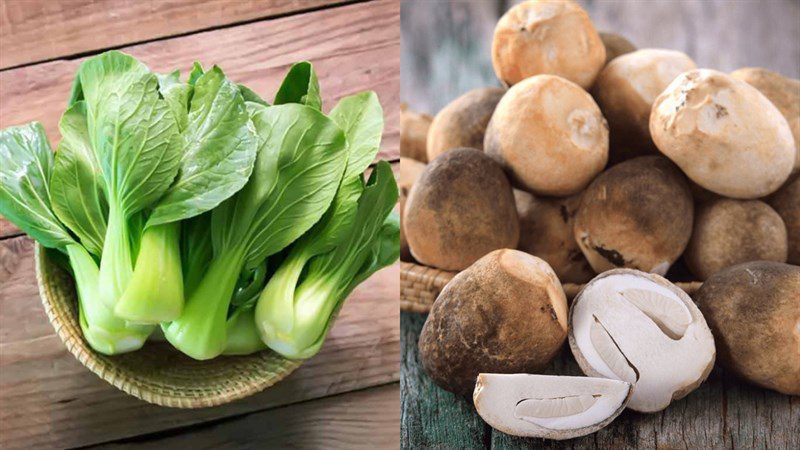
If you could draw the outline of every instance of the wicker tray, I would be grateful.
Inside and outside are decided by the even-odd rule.
[[[57,334],[70,352],[86,367],[108,383],[133,396],[157,405],[180,408],[197,408],[224,404],[257,393],[283,379],[299,366],[301,362],[286,359],[269,350],[246,356],[225,356],[206,361],[197,361],[183,355],[166,343],[160,342],[148,342],[142,350],[117,356],[106,356],[93,351],[83,339],[77,318],[77,300],[71,276],[51,261],[42,247],[37,242],[35,250],[36,275],[41,299],[46,313]]]
[[[401,287],[400,300],[401,310],[406,312],[427,313],[443,288],[457,273],[436,269],[431,267],[408,262],[401,262]],[[584,286],[584,284],[563,283],[563,288],[568,300],[573,299]],[[675,285],[691,295],[701,286],[702,282],[679,282]]]

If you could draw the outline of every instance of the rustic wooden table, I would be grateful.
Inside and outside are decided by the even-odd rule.
[[[590,436],[564,442],[518,439],[493,430],[475,413],[470,400],[458,397],[435,386],[420,367],[417,343],[426,315],[401,312],[401,403],[402,413],[401,444],[403,448],[502,448],[680,448],[684,449],[743,448],[800,449],[800,399],[753,387],[716,368],[701,387],[663,412],[649,415],[626,411],[608,427]],[[800,77],[800,2],[789,0],[760,1],[748,0],[666,1],[627,0],[579,0],[601,30],[616,31],[626,36],[639,46],[673,48],[685,51],[701,66],[730,71],[743,66],[763,66],[795,78]],[[402,7],[402,39],[401,98],[415,110],[434,114],[451,100],[470,89],[490,85],[498,85],[491,66],[490,49],[492,32],[499,15],[520,0],[470,0],[432,2],[427,0],[404,0]],[[566,347],[547,373],[583,375]]]
[[[81,446],[166,448],[264,448],[266,443],[277,448],[308,447],[375,448],[396,447],[399,437],[398,264],[380,272],[356,290],[346,304],[321,353],[281,383],[260,394],[226,406],[197,410],[179,410],[157,407],[130,397],[94,376],[68,353],[48,322],[38,298],[33,265],[33,242],[0,218],[0,448],[60,448]],[[1,0],[0,5],[0,128],[35,120],[42,121],[53,144],[59,140],[57,124],[66,102],[72,77],[83,57],[108,48],[119,48],[140,58],[155,71],[188,70],[194,60],[222,66],[230,77],[266,94],[274,92],[290,63],[303,59],[311,60],[318,71],[327,109],[343,96],[368,88],[377,91],[386,113],[386,126],[380,158],[399,164],[399,4],[394,0],[355,2],[328,0],[195,0],[172,2],[156,0],[131,1],[125,0],[52,2],[47,0]]]

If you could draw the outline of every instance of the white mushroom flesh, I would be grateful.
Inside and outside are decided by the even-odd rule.
[[[635,389],[629,405],[633,409],[645,412],[657,411],[667,406],[673,398],[682,396],[706,377],[715,357],[713,338],[701,314],[689,297],[676,289],[671,289],[633,271],[599,276],[586,287],[572,305],[570,345],[585,373],[635,383]]]
[[[477,381],[474,396],[475,407],[483,419],[494,428],[508,434],[529,437],[541,437],[553,439],[568,439],[592,433],[609,423],[623,410],[631,392],[631,385],[626,382],[601,378],[516,374],[480,374]]]

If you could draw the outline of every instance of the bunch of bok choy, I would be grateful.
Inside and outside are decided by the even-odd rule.
[[[0,130],[0,213],[44,246],[66,255],[77,288],[80,326],[88,344],[98,352],[111,355],[140,349],[158,325],[173,347],[195,359],[210,359],[222,354],[246,354],[269,348],[289,358],[307,358],[317,353],[342,303],[355,286],[377,270],[393,263],[399,256],[399,223],[392,211],[399,195],[390,165],[381,160],[366,180],[365,173],[378,152],[383,126],[382,109],[375,93],[366,92],[343,98],[327,115],[323,113],[318,80],[310,62],[300,62],[291,68],[270,105],[252,90],[229,79],[218,66],[205,71],[197,62],[185,82],[178,72],[156,74],[131,56],[113,50],[84,61],[78,70],[67,107],[59,124],[62,138],[54,154],[40,124],[34,123]]]

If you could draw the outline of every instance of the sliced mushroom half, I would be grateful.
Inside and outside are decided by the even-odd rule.
[[[634,385],[634,391],[628,407],[641,412],[655,412],[666,408],[672,400],[681,398],[693,390],[707,378],[715,359],[715,350],[713,337],[701,313],[687,294],[660,276],[629,269],[618,269],[603,273],[586,285],[573,302],[570,312],[569,344],[584,374],[626,381]]]
[[[586,435],[601,429],[617,417],[624,408],[631,394],[631,384],[623,381],[601,378],[516,374],[479,374],[473,397],[475,406],[480,416],[492,427],[509,435],[555,439],[568,439]]]

